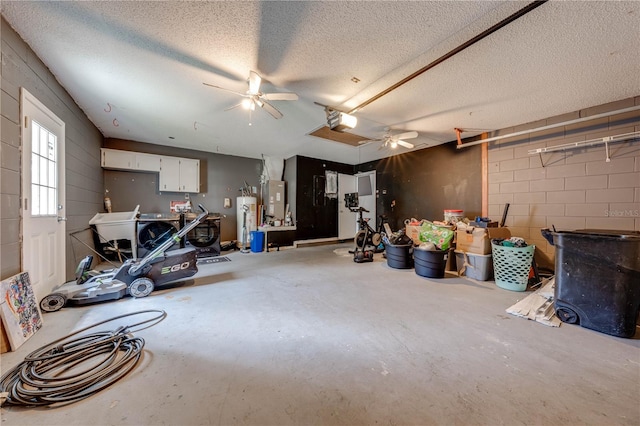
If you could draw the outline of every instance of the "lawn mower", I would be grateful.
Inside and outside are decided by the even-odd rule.
[[[53,289],[52,293],[44,297],[39,304],[44,312],[55,312],[67,304],[79,305],[119,299],[128,294],[136,298],[145,297],[153,291],[155,286],[179,280],[196,274],[198,270],[196,262],[196,248],[190,247],[166,251],[205,219],[209,213],[203,206],[199,205],[202,212],[194,220],[187,224],[176,233],[158,237],[157,241],[165,238],[163,242],[141,259],[127,259],[120,267],[102,271],[90,270],[93,259],[93,255],[88,255],[80,261],[76,270],[76,279],[65,283]]]

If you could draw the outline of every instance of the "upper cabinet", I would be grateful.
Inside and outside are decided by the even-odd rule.
[[[196,159],[191,159],[158,155],[129,151],[101,148],[101,167],[108,169],[114,169],[134,171],[155,172],[159,172],[159,190],[170,192],[188,192],[195,193],[199,192],[200,184],[200,161]]]
[[[126,169],[132,169],[135,162],[134,156],[134,152],[108,149],[102,148],[101,151],[101,165],[103,168]]]
[[[135,169],[143,171],[150,171],[159,172],[161,168],[161,156],[151,154],[141,153],[135,153]]]
[[[160,172],[161,156],[150,154],[103,148],[101,150],[101,164],[102,168],[129,170]]]
[[[161,167],[159,179],[159,187],[160,191],[186,192],[199,192],[199,179],[200,175],[199,168],[199,160],[174,157],[167,157],[163,156],[161,159]]]

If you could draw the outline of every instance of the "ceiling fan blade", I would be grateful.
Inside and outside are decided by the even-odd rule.
[[[298,95],[294,93],[266,93],[261,96],[265,99],[272,101],[293,101],[298,100]]]
[[[269,103],[265,101],[261,101],[263,102],[255,102],[275,118],[279,119],[283,117],[283,115],[279,110]]]
[[[380,145],[378,149],[378,151],[385,149],[389,146],[389,141],[388,139],[384,139],[380,141],[382,142]]]
[[[247,95],[228,89],[218,86],[207,83],[203,83],[203,85],[222,90],[233,93],[240,96],[244,97],[248,96]]]
[[[397,144],[406,148],[410,149],[414,148],[414,145],[410,143],[403,140],[399,140],[398,139]]]
[[[415,138],[418,136],[418,132],[414,131],[410,131],[395,135],[394,134],[394,139],[410,139]]]
[[[254,95],[259,93],[260,86],[261,82],[261,77],[254,71],[250,71],[249,82],[249,94]]]
[[[236,108],[241,106],[242,104],[243,103],[239,103],[235,105],[227,108],[225,109],[224,110],[224,111],[228,111]]]

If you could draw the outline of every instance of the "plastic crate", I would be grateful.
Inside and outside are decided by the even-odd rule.
[[[464,252],[456,250],[455,252],[456,258],[456,265],[458,273],[461,277],[464,273],[464,276],[481,281],[486,281],[492,278],[493,272],[492,254],[484,255]]]
[[[527,287],[529,275],[535,249],[535,245],[530,245],[526,247],[508,247],[497,245],[492,242],[492,249],[494,272],[496,285],[501,288],[514,291],[525,291]]]

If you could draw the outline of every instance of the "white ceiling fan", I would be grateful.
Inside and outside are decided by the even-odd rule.
[[[255,110],[256,105],[264,109],[276,119],[282,118],[283,114],[268,101],[293,101],[298,99],[298,95],[294,93],[261,93],[260,88],[262,78],[254,71],[250,71],[249,79],[247,79],[249,88],[245,94],[218,86],[206,83],[202,83],[207,86],[227,91],[243,97],[242,102],[229,108],[225,109],[225,111],[241,106],[251,111]]]
[[[412,139],[418,137],[418,132],[414,131],[409,131],[393,135],[390,128],[385,128],[385,135],[381,139],[377,139],[360,141],[359,144],[364,144],[372,142],[381,142],[381,145],[379,149],[383,149],[389,147],[393,149],[397,148],[397,146],[401,146],[410,149],[414,148],[413,144],[405,141],[405,139]]]

